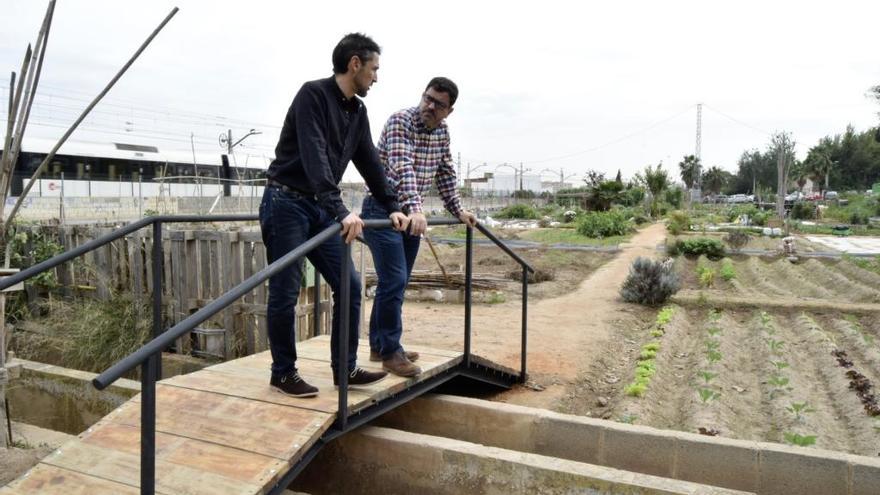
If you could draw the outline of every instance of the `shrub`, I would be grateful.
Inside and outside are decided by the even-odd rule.
[[[725,258],[722,262],[722,266],[720,270],[720,275],[725,281],[729,281],[737,277],[735,271],[732,261],[728,258]]]
[[[815,208],[812,203],[804,202],[796,202],[793,206],[790,213],[790,217],[794,219],[803,220],[815,219]]]
[[[538,213],[534,208],[526,204],[515,204],[506,207],[499,212],[496,216],[499,218],[514,219],[538,219]]]
[[[712,287],[714,284],[715,276],[716,272],[714,268],[708,266],[703,258],[701,258],[698,263],[696,271],[697,273],[699,283],[701,287],[706,288]]]
[[[680,280],[678,275],[675,271],[671,259],[663,261],[657,261],[642,257],[638,257],[632,264],[629,273],[620,290],[620,294],[625,301],[650,305],[662,304],[680,289]]]
[[[725,236],[723,240],[733,249],[738,250],[742,248],[747,245],[750,240],[750,236],[747,232],[743,231],[734,231]]]
[[[669,214],[667,229],[674,235],[678,235],[685,231],[690,230],[691,220],[686,211],[676,210]]]
[[[630,225],[623,213],[614,210],[605,212],[589,212],[581,218],[577,225],[577,232],[582,235],[592,238],[600,238],[626,234],[630,229]]]
[[[697,256],[704,255],[713,260],[719,259],[724,256],[724,246],[720,240],[700,237],[691,239],[678,239],[671,245],[667,247],[668,253],[674,256],[680,254],[691,256]]]
[[[756,206],[749,204],[751,205],[742,205],[736,206],[730,209],[727,213],[728,221],[732,222],[735,221],[743,215],[748,216],[751,220],[759,211]]]
[[[762,226],[766,226],[768,218],[770,217],[770,213],[766,211],[758,211],[751,217],[753,225]]]
[[[869,219],[870,215],[869,212],[859,209],[854,209],[850,212],[848,220],[850,224],[857,225],[866,225],[869,223]]]

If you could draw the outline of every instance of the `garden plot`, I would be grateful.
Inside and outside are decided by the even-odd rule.
[[[657,322],[643,332],[631,374],[617,389],[616,397],[611,398],[606,415],[639,424],[747,440],[782,442],[873,456],[880,454],[880,412],[874,396],[880,375],[880,322],[877,317],[785,311],[690,309],[671,305],[663,325]],[[649,348],[650,362],[644,359]]]
[[[794,264],[781,257],[743,257],[737,256],[726,260],[712,261],[702,257],[698,259],[680,259],[677,263],[678,272],[682,277],[682,288],[686,290],[701,290],[715,296],[734,295],[755,298],[784,298],[817,299],[850,303],[880,303],[880,275],[854,265],[846,261],[835,261],[812,259],[806,259]],[[732,274],[729,278],[722,276],[725,264],[732,266]],[[700,272],[710,269],[714,274],[709,282]]]

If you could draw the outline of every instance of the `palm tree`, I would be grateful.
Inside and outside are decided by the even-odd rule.
[[[712,166],[703,173],[701,178],[702,180],[702,187],[712,194],[719,194],[722,189],[726,186],[730,175],[722,169],[716,166]]]
[[[816,179],[821,180],[824,178],[824,188],[819,187],[821,192],[827,191],[829,186],[829,177],[831,172],[836,165],[836,161],[832,160],[829,152],[821,144],[811,149],[804,163],[808,173]]]
[[[680,176],[687,189],[692,189],[695,182],[696,182],[696,178],[700,164],[700,159],[695,157],[695,155],[686,155],[678,165],[680,170]]]
[[[804,162],[800,161],[795,161],[792,167],[790,174],[790,178],[795,181],[798,187],[798,191],[802,192],[810,173]]]

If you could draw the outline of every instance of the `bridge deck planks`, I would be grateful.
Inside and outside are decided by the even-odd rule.
[[[332,425],[336,418],[338,392],[331,380],[329,336],[320,336],[297,344],[298,367],[302,376],[321,390],[318,398],[298,399],[274,391],[268,384],[271,356],[266,352],[218,364],[197,372],[164,380],[157,384],[156,491],[163,494],[264,494]],[[140,434],[140,398],[139,394],[109,414],[91,428],[50,455],[25,475],[0,489],[0,495],[15,495],[28,493],[65,494],[139,494]],[[384,380],[370,387],[348,390],[348,407],[353,413],[453,367],[462,361],[461,353],[439,349],[407,347],[420,353],[419,364],[424,371],[417,377],[408,379],[390,375]],[[368,341],[361,340],[358,351],[358,365],[370,369],[381,369],[381,363],[370,362]]]

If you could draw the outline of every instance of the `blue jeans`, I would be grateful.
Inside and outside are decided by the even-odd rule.
[[[335,223],[329,213],[319,206],[314,198],[307,198],[273,187],[266,187],[259,210],[260,225],[268,263],[272,263],[307,241],[311,237]],[[271,368],[273,375],[280,376],[295,370],[296,355],[295,340],[295,308],[303,276],[301,259],[269,279],[269,289],[267,309],[268,338],[273,362]],[[344,242],[341,236],[335,236],[305,255],[329,284],[333,295],[333,311],[331,335],[331,365],[335,371],[338,365],[338,339],[341,335],[339,291]],[[354,370],[356,363],[361,293],[359,275],[349,257],[351,276],[348,339],[348,370]]]
[[[372,254],[378,281],[374,302],[370,316],[369,335],[371,350],[379,352],[385,360],[403,348],[400,343],[402,333],[402,308],[405,290],[411,274],[420,246],[420,237],[386,228],[387,229],[365,229],[364,236]],[[364,199],[361,215],[363,219],[388,219],[390,212],[370,195]]]

